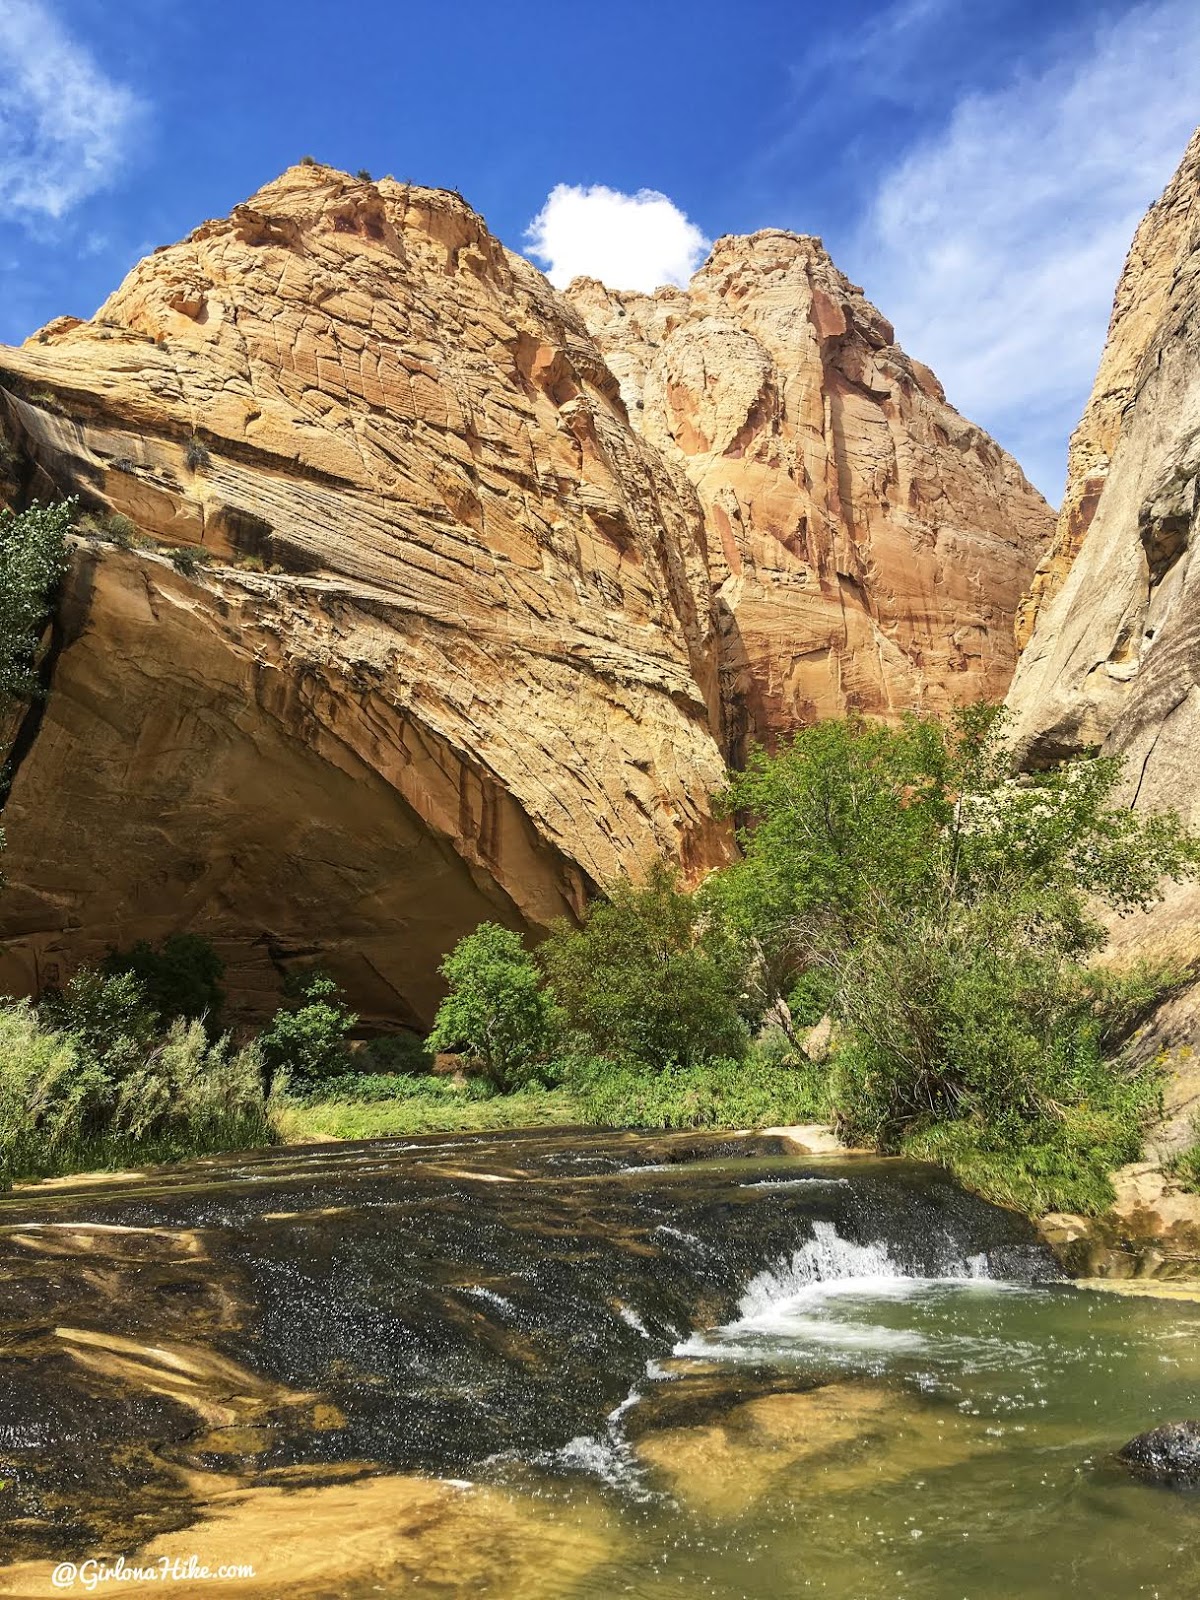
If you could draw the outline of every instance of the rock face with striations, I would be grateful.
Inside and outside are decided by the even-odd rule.
[[[632,421],[696,486],[708,523],[708,549],[721,643],[725,714],[734,753],[751,737],[766,741],[814,718],[848,712],[893,716],[917,706],[938,711],[981,698],[1002,699],[1016,658],[1008,624],[1050,535],[1054,515],[1011,457],[949,405],[935,376],[896,345],[892,326],[837,269],[817,238],[771,230],[720,240],[687,289],[661,289],[653,295],[613,292],[593,280],[579,280],[567,290],[619,380]]]
[[[429,1021],[440,955],[481,917],[536,927],[579,908],[588,889],[665,852],[696,871],[724,859],[729,846],[706,801],[722,774],[703,524],[690,485],[629,429],[615,383],[577,319],[532,266],[505,251],[458,196],[299,166],[222,220],[142,262],[89,323],[62,320],[0,360],[4,426],[25,497],[73,490],[90,506],[123,512],[157,542],[200,545],[215,563],[188,576],[158,552],[94,544],[77,551],[54,647],[50,694],[18,767],[4,817],[9,841],[0,930],[8,945],[0,986],[36,986],[112,942],[190,927],[217,939],[242,1004],[271,991],[291,957],[319,951],[366,1013]]]
[[[730,841],[707,801],[739,741],[849,706],[885,712],[1003,692],[1013,611],[1049,514],[1006,456],[943,403],[934,378],[893,347],[889,329],[809,242],[778,234],[721,246],[689,295],[669,291],[642,304],[591,289],[575,298],[609,348],[611,369],[580,315],[528,262],[505,251],[457,194],[298,166],[232,212],[141,263],[91,321],[60,320],[0,359],[0,489],[13,504],[70,492],[107,527],[79,542],[43,665],[48,694],[26,714],[15,741],[0,916],[0,990],[37,990],[114,944],[188,928],[212,938],[225,958],[235,1007],[261,1010],[292,963],[319,957],[367,1019],[427,1024],[438,994],[437,962],[455,938],[485,916],[534,931],[579,908],[592,888],[667,854],[694,876],[728,858]],[[637,359],[605,331],[620,316],[643,328]],[[139,540],[113,539],[112,512],[133,519]]]
[[[1121,280],[1108,346],[1089,408],[1072,447],[1068,504],[1096,502],[1073,553],[1060,534],[1061,582],[1043,587],[1040,606],[1010,692],[1019,748],[1027,762],[1041,763],[1093,747],[1126,758],[1125,798],[1140,809],[1176,808],[1193,827],[1200,828],[1200,790],[1195,779],[1200,740],[1200,271],[1200,132],[1189,146],[1179,170],[1138,231]],[[1194,958],[1200,943],[1200,886],[1174,887],[1161,907],[1118,923],[1113,941],[1118,954]],[[1200,987],[1163,1007],[1147,1040],[1167,1048],[1200,1040]],[[1189,1141],[1191,1117],[1200,1106],[1200,1082],[1195,1082],[1170,1136],[1175,1145]]]
[[[1176,284],[1175,275],[1194,248],[1197,143],[1194,139],[1187,156],[1159,201],[1152,206],[1137,229],[1116,290],[1105,349],[1084,414],[1070,441],[1066,488],[1053,541],[1040,562],[1029,593],[1018,610],[1017,645],[1022,650],[1033,633],[1040,612],[1060,590],[1095,515],[1144,359],[1161,331]]]

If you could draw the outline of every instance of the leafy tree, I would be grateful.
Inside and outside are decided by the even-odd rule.
[[[911,715],[895,730],[852,719],[807,728],[774,756],[758,751],[729,784],[725,803],[741,816],[744,856],[714,891],[727,918],[766,953],[776,984],[791,983],[801,1006],[823,996],[840,1023],[832,1089],[843,1123],[853,1135],[893,1147],[919,1130],[959,1121],[984,1129],[992,1142],[1058,1147],[1092,1117],[1091,1149],[1111,1154],[1135,1146],[1155,1092],[1146,1073],[1136,1085],[1110,1057],[1133,1022],[1172,977],[1162,972],[1104,977],[1084,964],[1106,939],[1098,907],[1123,912],[1154,903],[1163,879],[1196,873],[1200,849],[1173,814],[1142,815],[1116,803],[1121,763],[1103,758],[1075,759],[1050,772],[1015,777],[1002,712],[974,706],[945,723]]]
[[[439,968],[450,988],[439,1008],[427,1044],[430,1050],[459,1050],[478,1065],[496,1088],[506,1092],[531,1076],[550,1051],[555,1025],[554,1005],[543,987],[541,972],[517,933],[487,921],[461,939]]]
[[[37,691],[37,680],[34,665],[41,636],[58,585],[67,567],[66,536],[75,514],[76,502],[70,500],[48,507],[36,505],[20,513],[0,511],[0,695],[11,698],[27,698]]]
[[[305,979],[299,991],[300,1005],[280,1008],[258,1040],[269,1087],[284,1072],[290,1082],[304,1088],[310,1088],[349,1070],[352,1064],[345,1042],[359,1018],[344,1005],[337,983],[324,974],[317,973]]]
[[[111,950],[101,966],[106,974],[130,973],[140,982],[148,1002],[165,1022],[180,1017],[188,1020],[207,1019],[211,1031],[215,1032],[224,1002],[221,980],[224,973],[224,964],[209,941],[194,933],[171,934],[156,950],[147,940],[139,941],[126,951]]]
[[[743,1057],[747,1046],[746,1028],[739,1012],[743,975],[740,958],[719,924],[707,918],[698,900],[681,889],[675,874],[661,863],[652,870],[644,885],[617,884],[607,900],[593,902],[580,929],[558,924],[539,952],[567,1025],[592,1052],[659,1070],[669,1065],[689,1066],[708,1059]]]
[[[1105,937],[1092,902],[1124,912],[1154,903],[1163,877],[1194,872],[1200,851],[1174,814],[1142,815],[1113,802],[1122,767],[1115,758],[1079,758],[1049,772],[1014,777],[1002,711],[975,705],[946,723],[913,714],[896,730],[854,719],[823,723],[804,730],[774,756],[756,750],[744,772],[732,775],[723,802],[745,820],[738,833],[746,858],[722,876],[722,905],[729,918],[778,956],[781,951],[792,974],[808,966],[807,955],[847,949],[918,915],[933,927],[949,927],[965,909],[992,905],[1032,917],[1063,952],[1078,956],[1099,948]]]

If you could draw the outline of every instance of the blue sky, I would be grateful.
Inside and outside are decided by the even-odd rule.
[[[536,248],[556,281],[577,268],[634,284],[685,275],[711,237],[773,225],[822,234],[837,261],[895,323],[902,343],[939,373],[951,400],[1011,448],[1052,501],[1060,496],[1066,444],[1094,375],[1117,274],[1137,218],[1169,177],[1200,114],[1200,5],[1194,0],[810,0],[618,0],[563,8],[529,0],[351,0],[338,6],[307,0],[0,0],[0,340],[16,341],[61,312],[90,315],[138,257],[231,207],[306,152],[329,164],[458,188],[511,247]]]

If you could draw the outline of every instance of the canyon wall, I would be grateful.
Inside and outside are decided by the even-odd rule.
[[[1092,748],[1126,759],[1125,798],[1140,810],[1176,809],[1193,828],[1200,829],[1200,793],[1195,770],[1200,741],[1200,331],[1200,133],[1196,134],[1163,197],[1139,229],[1121,280],[1109,343],[1087,412],[1073,443],[1067,506],[1095,501],[1073,551],[1060,530],[1055,563],[1046,566],[1032,630],[1010,692],[1019,749],[1026,763],[1039,764]],[[1174,887],[1161,908],[1116,922],[1113,953],[1118,957],[1171,955],[1193,961],[1200,952],[1200,885]],[[1146,1042],[1153,1046],[1200,1045],[1200,987],[1165,1006]]]
[[[9,456],[24,462],[23,497],[75,491],[88,506],[129,515],[153,546],[125,551],[95,540],[75,553],[48,699],[5,808],[7,890],[0,898],[1,986],[35,986],[107,945],[187,926],[216,939],[243,1002],[274,988],[280,966],[318,950],[367,1014],[429,1020],[440,955],[483,915],[534,928],[579,909],[589,888],[666,853],[696,871],[726,859],[728,838],[707,807],[724,769],[715,731],[716,669],[701,518],[689,485],[629,430],[615,383],[577,321],[534,268],[505,252],[458,196],[298,166],[233,213],[141,263],[91,322],[60,321],[0,361]],[[190,576],[171,566],[169,547],[188,543],[213,559]]]
[[[1194,246],[1196,139],[1161,198],[1151,207],[1137,229],[1116,288],[1108,332],[1095,383],[1070,444],[1066,487],[1053,539],[1040,562],[1029,592],[1018,611],[1017,644],[1023,650],[1033,633],[1040,611],[1060,590],[1095,515],[1145,356],[1162,331],[1178,270],[1184,266]]]
[[[63,318],[0,357],[0,490],[11,505],[73,492],[88,514],[42,663],[48,693],[26,712],[14,749],[0,913],[0,989],[37,991],[113,945],[189,928],[212,939],[227,962],[234,1008],[263,1010],[292,965],[320,959],[369,1022],[427,1024],[440,989],[436,965],[455,938],[486,916],[535,933],[611,879],[667,855],[693,879],[728,858],[732,840],[708,800],[748,736],[774,738],[808,717],[852,707],[889,714],[1002,693],[1010,670],[1012,617],[1052,518],[1012,461],[944,404],[934,378],[895,348],[888,327],[810,241],[774,234],[721,244],[694,288],[638,303],[584,285],[570,303],[454,194],[298,165],[224,218],[144,260],[90,321]],[[636,361],[606,329],[621,314],[645,327]]]
[[[697,488],[708,526],[708,553],[721,645],[724,707],[731,749],[739,755],[750,738],[767,742],[807,721],[854,711],[891,718],[915,706],[934,711],[1005,694],[1016,658],[1009,624],[1051,531],[1054,515],[1011,457],[949,405],[934,374],[896,345],[893,327],[838,270],[817,238],[771,230],[720,240],[687,289],[661,289],[652,295],[613,292],[593,280],[579,280],[567,290],[618,379],[633,423]]]

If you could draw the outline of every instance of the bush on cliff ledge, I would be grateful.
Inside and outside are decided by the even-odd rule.
[[[0,511],[0,698],[27,698],[38,691],[35,661],[42,634],[58,586],[67,567],[66,537],[75,514],[76,502],[69,500],[46,508],[36,504],[24,512]]]

